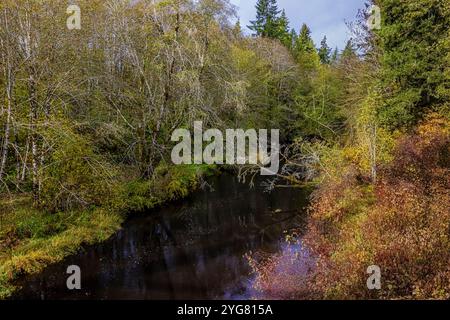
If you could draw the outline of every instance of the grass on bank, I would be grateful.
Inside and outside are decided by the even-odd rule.
[[[0,200],[0,300],[11,296],[16,289],[14,282],[21,277],[41,272],[49,264],[55,263],[76,252],[83,244],[92,244],[104,241],[118,231],[126,217],[126,212],[135,212],[155,208],[165,203],[186,197],[193,190],[197,189],[202,178],[216,173],[216,167],[212,166],[160,166],[152,180],[137,180],[121,184],[118,198],[105,206],[67,212],[50,213],[33,207],[31,197],[26,195],[19,195]]]

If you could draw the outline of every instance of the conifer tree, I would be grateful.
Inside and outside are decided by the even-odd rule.
[[[278,33],[276,36],[281,42],[284,45],[291,50],[293,41],[292,34],[289,27],[289,21],[286,14],[285,10],[283,10],[279,19],[278,20]]]
[[[305,56],[313,53],[317,53],[315,49],[314,43],[311,37],[311,31],[307,25],[303,24],[300,31],[299,35],[294,42],[293,54],[295,58],[299,61],[306,58],[305,57]]]
[[[449,2],[441,0],[399,1],[377,0],[376,3],[381,7],[383,14],[383,25],[381,29],[375,32],[380,39],[383,52],[382,65],[382,85],[391,89],[386,91],[385,100],[387,104],[379,110],[382,122],[392,128],[408,128],[421,120],[427,109],[434,108],[446,103],[445,89],[450,87],[449,80],[444,71],[445,59],[448,54],[448,50],[444,44],[449,34],[450,16]]]
[[[296,50],[299,51],[306,52],[314,50],[314,45],[313,41],[311,37],[311,31],[307,25],[303,23],[300,33],[296,42]]]
[[[249,29],[253,31],[255,36],[259,36],[263,37],[267,36],[267,28],[269,12],[269,0],[258,0],[257,4],[256,5],[256,19],[249,22],[251,23],[248,27]]]
[[[339,52],[338,47],[336,47],[333,52],[332,56],[331,57],[331,63],[333,64],[337,62],[339,58]]]
[[[295,44],[298,38],[298,35],[295,29],[293,27],[290,32],[291,44],[291,50],[293,51],[295,47]]]
[[[349,39],[342,53],[341,58],[342,60],[351,59],[351,58],[356,56],[356,54],[353,43],[352,39]]]
[[[242,36],[242,29],[240,20],[238,20],[234,26],[233,29],[233,35],[238,38]]]
[[[325,64],[329,64],[331,60],[331,48],[328,46],[327,41],[327,37],[325,36],[321,42],[321,46],[318,51],[319,56],[321,63]]]
[[[256,7],[256,19],[250,22],[250,26],[247,27],[253,31],[255,36],[265,37],[270,38],[276,39],[280,39],[280,25],[288,23],[287,19],[285,15],[280,17],[280,11],[277,4],[276,0],[258,0]]]

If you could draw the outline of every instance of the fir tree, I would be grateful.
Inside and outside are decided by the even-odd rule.
[[[444,62],[450,49],[445,47],[445,39],[449,36],[450,16],[450,6],[448,0],[396,1],[381,0],[376,2],[384,13],[383,20],[384,26],[376,32],[381,41],[381,47],[383,54],[382,64],[383,86],[389,88],[386,92],[385,98],[386,104],[380,110],[379,115],[383,123],[392,128],[409,127],[420,121],[426,110],[442,104],[447,103],[447,97],[443,94],[450,86],[448,76],[443,71]]]
[[[256,5],[256,18],[254,21],[250,21],[251,25],[248,26],[249,29],[253,31],[255,36],[261,36],[263,35],[265,26],[267,22],[268,10],[268,4],[269,4],[268,0],[258,0],[258,2]]]
[[[276,0],[258,0],[256,7],[256,20],[249,22],[252,24],[248,28],[253,31],[255,36],[268,37],[272,38],[277,32],[278,14],[280,13],[276,4]]]
[[[331,63],[334,64],[338,61],[339,57],[339,52],[338,47],[336,47],[333,52],[332,56],[331,57]]]
[[[280,40],[283,45],[290,49],[292,48],[292,43],[293,41],[292,34],[289,27],[289,21],[286,14],[285,10],[283,10],[277,24],[278,24],[278,31],[276,37],[276,38]]]
[[[241,25],[240,20],[238,20],[233,28],[233,35],[238,38],[242,36],[242,29]]]
[[[314,47],[314,43],[311,37],[311,32],[309,28],[306,24],[303,24],[298,37],[296,41],[295,42],[295,46],[294,51],[295,55],[298,55],[302,53],[311,52],[315,50]]]
[[[301,70],[306,73],[311,72],[316,69],[320,62],[317,51],[315,47],[314,43],[311,37],[311,32],[309,28],[306,24],[303,24],[300,31],[299,35],[294,42],[293,54],[298,63]]]
[[[318,51],[318,53],[321,63],[325,64],[329,64],[331,60],[331,49],[327,44],[327,40],[326,35],[321,42],[321,46]]]
[[[345,48],[342,53],[341,58],[343,60],[349,59],[355,57],[356,57],[356,53],[354,47],[352,39],[349,39],[347,43]]]
[[[290,32],[291,45],[290,47],[292,51],[294,51],[296,42],[298,38],[298,35],[295,29],[293,27]]]

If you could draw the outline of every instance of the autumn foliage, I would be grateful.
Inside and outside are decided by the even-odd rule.
[[[305,259],[304,254],[287,258],[284,253],[257,268],[258,289],[269,298],[386,299],[450,299],[450,160],[449,155],[450,147],[449,122],[437,116],[430,116],[415,132],[398,139],[392,162],[379,169],[379,180],[373,184],[355,167],[349,166],[346,173],[339,178],[329,180],[316,192],[310,210],[310,220],[306,234],[303,238],[303,245],[315,259],[315,269],[302,275],[302,281],[296,281],[289,272],[278,272],[283,264],[292,265],[299,264],[298,259]],[[378,264],[382,273],[382,290],[367,290],[367,267]],[[284,290],[273,290],[274,282],[263,281],[272,277],[265,275],[272,272],[277,277],[278,283],[282,283]]]

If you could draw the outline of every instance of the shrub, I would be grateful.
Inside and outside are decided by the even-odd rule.
[[[98,205],[103,205],[113,198],[117,190],[117,186],[115,178],[116,170],[100,156],[95,154],[86,138],[74,132],[68,127],[61,126],[61,127],[48,130],[45,134],[46,141],[51,141],[52,149],[49,158],[46,160],[47,164],[41,171],[41,176],[42,180],[40,202],[41,206],[50,211],[60,211],[82,208],[87,208]]]
[[[432,114],[415,132],[398,140],[393,156],[393,161],[379,169],[379,180],[373,186],[356,166],[349,166],[339,179],[328,179],[314,195],[310,209],[310,218],[303,242],[317,260],[314,270],[310,273],[308,282],[297,282],[297,293],[310,292],[307,296],[299,294],[289,294],[294,297],[307,297],[339,299],[450,299],[450,211],[448,205],[450,201],[450,134],[448,120]],[[366,269],[372,265],[380,266],[382,273],[382,290],[368,291],[366,284],[367,278]],[[278,257],[271,265],[281,264],[284,258]],[[292,276],[287,273],[281,283]],[[271,290],[266,290],[267,295],[271,297]]]

